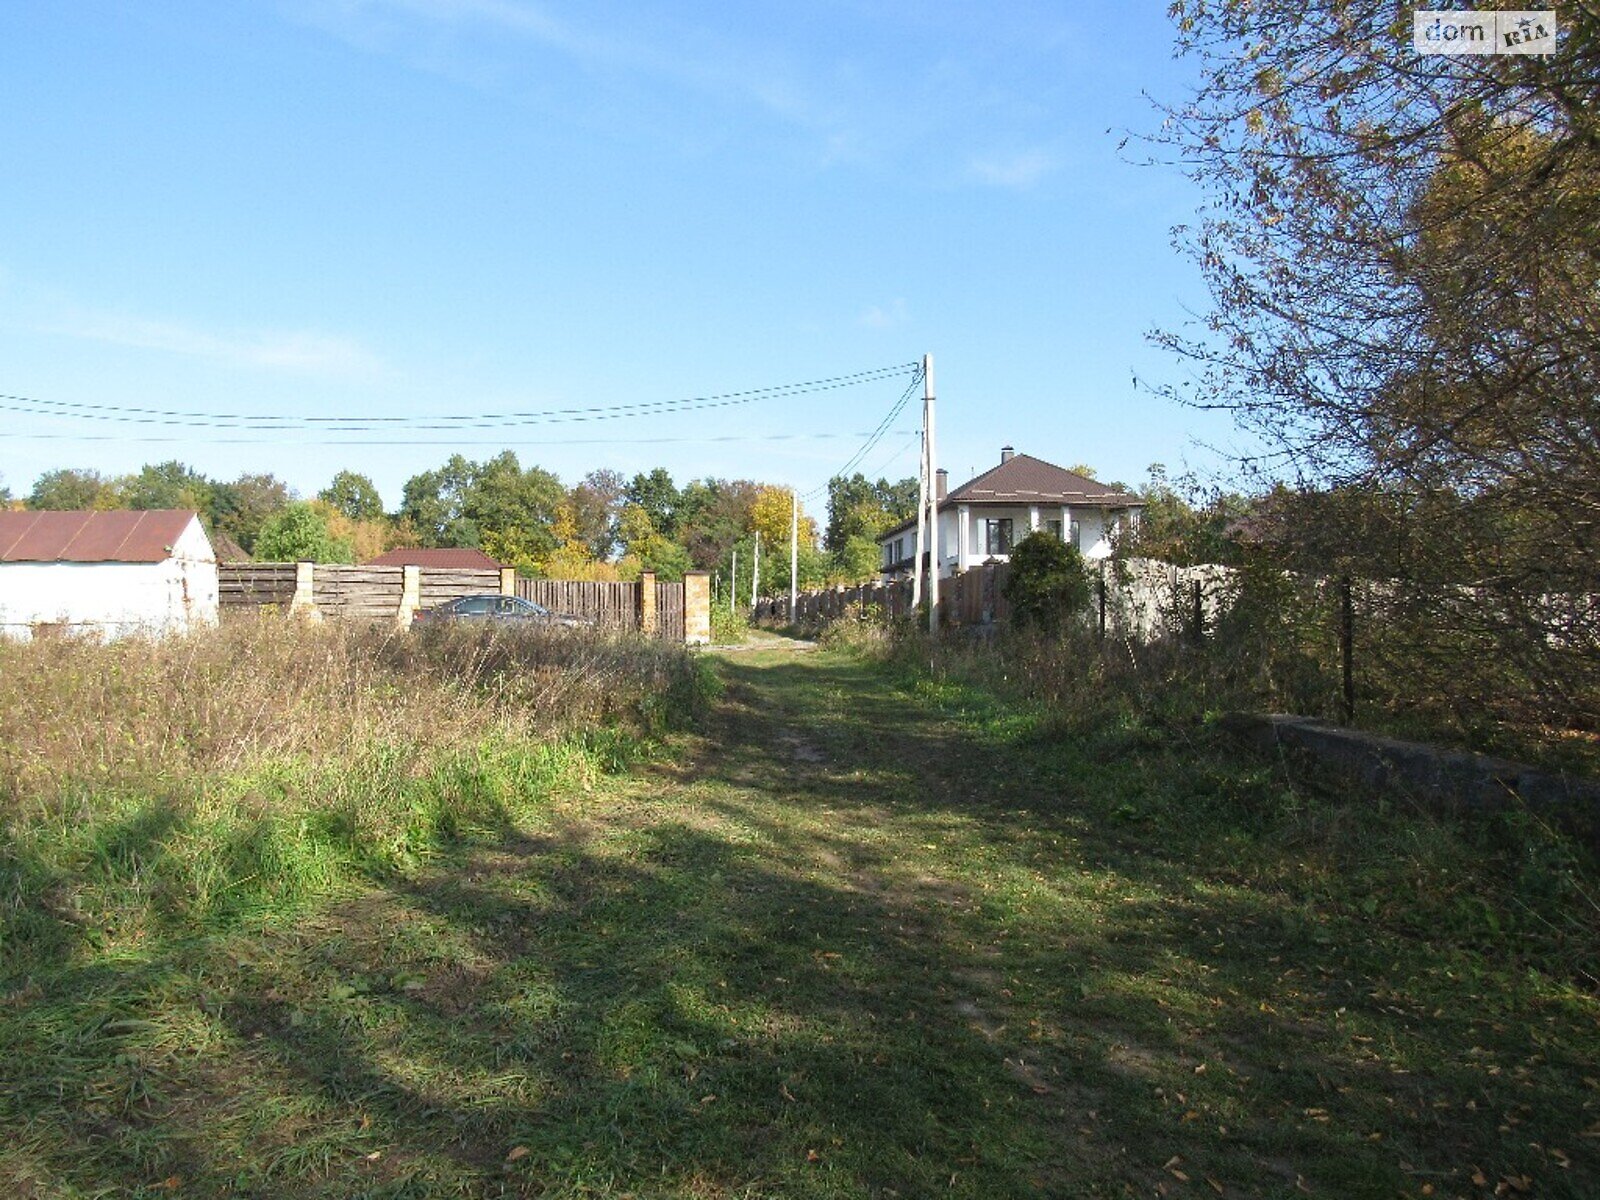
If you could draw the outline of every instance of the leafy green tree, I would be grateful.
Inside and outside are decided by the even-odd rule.
[[[540,561],[558,546],[552,527],[567,494],[556,475],[537,467],[523,468],[513,452],[507,451],[482,463],[473,462],[454,454],[440,469],[421,473],[406,482],[399,516],[415,529],[423,546],[480,546],[490,539],[516,560]]]
[[[352,521],[376,521],[382,518],[384,512],[379,492],[369,477],[363,474],[348,470],[341,470],[333,477],[328,486],[318,493],[318,499],[329,504]]]
[[[326,519],[308,502],[300,501],[289,504],[267,520],[255,540],[254,553],[258,560],[276,562],[305,561],[338,563],[351,563],[353,556],[348,544],[336,540],[331,536]]]
[[[891,483],[883,478],[871,483],[864,475],[858,473],[850,477],[836,476],[828,482],[828,501],[829,517],[824,543],[830,551],[839,552],[854,538],[874,538],[884,530],[914,515],[918,487],[916,478]]]
[[[168,509],[194,509],[210,517],[213,511],[214,485],[206,476],[175,459],[157,464],[145,464],[137,474],[125,478],[121,484],[122,500],[124,507],[139,510]]]
[[[1010,571],[1004,587],[1004,595],[1012,605],[1013,619],[1020,626],[1035,626],[1051,633],[1060,631],[1071,617],[1087,608],[1091,594],[1090,580],[1081,555],[1076,549],[1043,530],[1028,535],[1014,547],[1009,559]]]
[[[628,556],[639,568],[655,571],[660,579],[670,581],[679,580],[693,566],[686,549],[660,533],[655,527],[648,513],[642,506],[630,503],[623,508],[619,520],[619,534]]]
[[[423,547],[476,547],[480,540],[478,526],[465,515],[476,471],[476,466],[460,454],[451,456],[440,469],[419,473],[404,484],[400,516],[412,524]]]
[[[638,506],[649,516],[652,528],[663,536],[670,538],[676,537],[678,530],[678,510],[682,497],[665,468],[656,468],[649,472],[636,474],[626,487],[623,497],[626,503]]]
[[[42,473],[35,482],[26,500],[28,508],[38,510],[69,510],[106,509],[119,507],[119,499],[116,484],[95,470],[64,468]]]
[[[213,528],[227,534],[244,550],[253,553],[256,540],[266,521],[289,504],[293,497],[288,485],[274,475],[262,474],[242,474],[230,483],[212,484],[212,504],[209,521]]]
[[[732,548],[748,535],[753,526],[753,508],[762,487],[750,480],[727,480],[709,478],[687,484],[682,491],[678,539],[687,549],[696,567],[713,571],[729,559]]]
[[[539,467],[522,468],[514,452],[506,451],[480,465],[473,472],[463,514],[485,535],[516,533],[529,556],[536,560],[547,557],[559,544],[553,527],[568,493],[557,476]]]
[[[832,572],[837,579],[849,583],[857,583],[874,578],[880,573],[881,553],[877,541],[869,536],[859,535],[849,539],[843,546],[832,554]]]
[[[590,472],[568,492],[568,502],[576,538],[584,544],[593,558],[602,561],[610,558],[616,547],[618,538],[617,521],[623,502],[625,484],[619,472],[601,469]]]
[[[1145,504],[1136,533],[1129,543],[1119,545],[1119,550],[1134,556],[1154,558],[1184,566],[1202,563],[1232,563],[1237,558],[1240,534],[1254,510],[1255,502],[1240,493],[1203,488],[1190,476],[1171,481],[1163,464],[1155,463],[1148,468],[1148,483],[1138,491]]]

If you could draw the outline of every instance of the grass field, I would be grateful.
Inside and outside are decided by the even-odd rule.
[[[335,797],[359,796],[362,771],[389,802],[426,810],[426,833],[367,854],[361,835],[263,788],[307,777],[253,763],[256,791],[222,788],[239,854],[206,841],[204,889],[181,870],[194,828],[157,802],[159,772],[90,835],[75,829],[95,794],[30,807],[13,794],[0,904],[7,923],[0,994],[0,1192],[21,1196],[1031,1197],[1104,1195],[1589,1197],[1600,1193],[1600,1060],[1591,863],[1556,837],[1516,824],[1461,830],[1393,804],[1319,793],[1195,730],[1062,727],[956,683],[896,672],[841,653],[767,650],[724,659],[721,698],[694,730],[597,713],[581,729],[498,729],[466,755],[417,750],[398,774],[359,754]],[[267,844],[326,856],[321,874],[275,891]],[[259,843],[250,812],[305,821]],[[414,828],[392,814],[355,828]]]

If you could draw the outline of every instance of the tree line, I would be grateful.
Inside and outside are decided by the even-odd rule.
[[[631,476],[597,468],[569,486],[550,470],[522,463],[510,450],[478,462],[458,454],[406,480],[397,506],[388,510],[369,476],[342,469],[314,497],[303,497],[272,473],[246,473],[231,481],[214,479],[177,460],[145,465],[136,473],[114,476],[79,467],[46,471],[20,499],[0,487],[0,503],[38,510],[195,509],[224,557],[246,556],[263,561],[361,562],[400,547],[474,547],[534,577],[635,580],[646,569],[669,581],[694,568],[719,572],[738,588],[747,590],[759,538],[763,592],[789,588],[790,489],[747,479],[696,478],[679,485],[663,467]],[[800,510],[797,583],[803,588],[870,578],[879,566],[875,536],[915,512],[916,479],[870,481],[860,473],[829,481],[825,525]],[[737,555],[738,577],[728,577]]]

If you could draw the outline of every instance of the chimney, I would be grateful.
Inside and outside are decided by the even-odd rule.
[[[946,498],[948,489],[948,470],[944,468],[939,468],[936,473],[936,499],[941,501]]]
[[[1014,455],[1014,447],[1007,445],[1001,449],[1001,463],[1002,465],[1011,460]]]

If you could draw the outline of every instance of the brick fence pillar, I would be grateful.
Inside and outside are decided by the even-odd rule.
[[[640,632],[649,637],[655,636],[657,630],[656,583],[656,572],[645,569],[641,574],[639,585],[638,618]]]
[[[406,565],[402,568],[402,591],[396,618],[397,627],[408,630],[420,606],[420,567],[416,565]]]
[[[686,645],[703,645],[711,642],[711,603],[710,574],[706,571],[690,571],[684,575],[684,639]]]
[[[295,592],[290,604],[289,613],[291,617],[300,617],[313,622],[321,621],[322,615],[315,602],[315,563],[308,561],[296,562]]]

